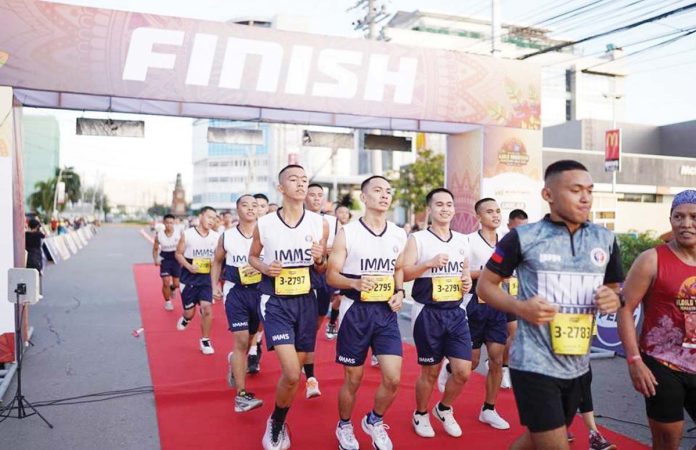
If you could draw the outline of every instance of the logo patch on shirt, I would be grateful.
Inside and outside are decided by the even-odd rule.
[[[398,245],[397,247],[396,244],[393,248],[393,252],[396,253],[400,252],[399,251]]]
[[[311,235],[309,234],[308,233],[305,237],[305,241],[308,242],[312,242],[313,239]]]
[[[540,261],[540,262],[544,263],[545,262],[561,262],[561,256],[557,254],[550,254],[542,253],[539,255]]]
[[[498,247],[497,246],[494,252],[491,257],[491,260],[497,264],[501,264],[504,258],[504,254],[503,250]]]
[[[591,250],[590,256],[592,263],[596,266],[601,267],[605,266],[607,262],[608,258],[607,254],[604,249],[600,248],[595,248]]]

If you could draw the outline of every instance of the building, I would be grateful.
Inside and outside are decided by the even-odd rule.
[[[28,211],[28,198],[34,191],[36,182],[47,180],[56,176],[56,171],[59,167],[60,153],[60,128],[56,117],[45,115],[29,115],[25,114],[22,118],[22,129],[23,145],[22,151],[24,174],[24,188],[25,206]]]
[[[622,94],[626,75],[619,62],[610,62],[621,54],[621,50],[608,46],[607,53],[600,57],[584,57],[577,54],[572,45],[557,51],[536,56],[530,60],[542,66],[542,89],[541,96],[542,126],[554,125],[570,120],[589,119],[624,120],[625,99]],[[491,20],[464,16],[417,11],[410,12],[398,11],[383,29],[384,37],[391,42],[411,46],[454,50],[478,54],[491,55]],[[563,39],[549,38],[550,29],[529,26],[528,24],[503,23],[500,32],[500,42],[496,56],[503,58],[518,58],[551,46],[571,42]]]

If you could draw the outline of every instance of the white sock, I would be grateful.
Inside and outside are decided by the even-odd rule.
[[[256,345],[252,345],[250,346],[249,355],[254,355],[255,357],[258,353],[257,352],[257,347]]]

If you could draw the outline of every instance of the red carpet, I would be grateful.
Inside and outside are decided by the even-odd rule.
[[[226,384],[226,356],[232,347],[232,335],[228,332],[223,304],[214,305],[214,329],[211,337],[216,353],[212,356],[203,356],[198,349],[199,321],[197,317],[183,333],[176,330],[175,323],[181,312],[181,305],[177,295],[175,312],[164,311],[157,268],[145,264],[134,266],[134,271],[150,368],[154,387],[161,445],[163,449],[259,449],[266,421],[272,410],[275,387],[280,372],[275,354],[264,351],[261,373],[249,379],[247,387],[265,402],[264,407],[241,415],[233,411],[233,392]],[[497,403],[497,411],[513,425],[510,430],[498,431],[478,422],[478,411],[483,400],[484,378],[474,373],[455,406],[456,416],[465,434],[461,439],[448,438],[440,425],[433,422],[437,435],[435,439],[422,439],[413,432],[410,421],[414,406],[414,386],[419,372],[414,347],[404,344],[404,362],[400,392],[385,420],[390,427],[390,435],[397,449],[412,449],[446,445],[451,448],[485,449],[506,449],[521,432],[512,392],[502,390]],[[342,381],[342,367],[335,363],[334,343],[326,340],[321,333],[317,343],[316,372],[323,396],[307,401],[301,388],[288,416],[293,449],[337,449],[334,433],[337,416],[337,393]],[[378,369],[367,368],[356,406],[353,421],[356,426],[356,434],[362,449],[371,449],[371,443],[359,426],[360,417],[371,408],[374,394],[380,378]],[[648,448],[630,439],[604,429],[605,436],[623,450]],[[587,432],[579,416],[572,427],[577,441],[570,446],[574,449],[587,449]],[[431,408],[439,397],[437,391],[433,394]]]

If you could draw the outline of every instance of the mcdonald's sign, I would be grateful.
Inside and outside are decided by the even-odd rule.
[[[621,145],[621,129],[615,129],[613,130],[609,130],[605,132],[605,171],[607,172],[620,171]]]

